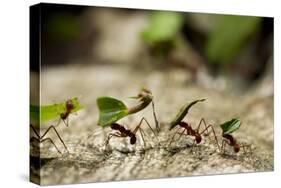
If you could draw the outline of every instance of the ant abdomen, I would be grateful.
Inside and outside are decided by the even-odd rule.
[[[195,139],[197,144],[201,143],[202,139],[202,138],[199,134],[195,136]]]
[[[130,144],[133,145],[136,143],[136,136],[135,135],[131,135],[130,140]]]
[[[74,106],[71,100],[68,100],[66,103],[66,107],[68,111],[70,111],[74,109]]]
[[[239,144],[235,144],[234,146],[234,150],[237,154],[240,150],[240,145]]]

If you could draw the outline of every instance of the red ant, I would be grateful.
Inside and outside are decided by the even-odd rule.
[[[66,103],[66,110],[65,112],[60,114],[61,120],[63,120],[64,124],[68,127],[69,122],[69,118],[68,117],[72,110],[75,108],[73,102],[72,104],[72,100],[67,100]],[[67,122],[64,121],[66,120]]]
[[[237,153],[240,151],[241,147],[243,148],[244,153],[246,153],[245,147],[247,146],[242,144],[239,144],[237,141],[231,134],[222,134],[223,139],[222,141],[222,145],[221,149],[224,154],[225,152],[225,145],[227,144],[232,147],[233,147],[234,152]]]
[[[59,153],[61,153],[60,151],[51,138],[44,138],[48,132],[52,129],[54,130],[59,139],[63,145],[67,152],[69,152],[65,144],[55,127],[59,125],[60,124],[60,120],[63,120],[64,124],[68,127],[68,120],[69,115],[74,108],[74,103],[73,105],[72,100],[68,99],[65,104],[66,110],[65,112],[60,114],[60,118],[56,126],[52,125],[46,130],[42,136],[37,132],[35,127],[31,124],[30,125],[30,126],[34,132],[36,136],[37,137],[32,136],[30,140],[34,140],[33,139],[39,142],[40,143],[47,141],[50,141],[54,146]],[[64,121],[67,120],[67,122]]]
[[[204,135],[209,135],[208,129],[211,128],[215,138],[216,143],[218,147],[219,148],[220,148],[219,146],[217,137],[215,131],[213,127],[213,125],[209,124],[207,127],[207,125],[204,118],[202,118],[199,123],[197,129],[193,129],[190,124],[187,123],[182,121],[176,124],[180,126],[179,128],[174,135],[173,136],[169,144],[169,147],[173,141],[176,134],[180,134],[180,137],[177,139],[180,139],[182,135],[186,132],[186,134],[184,135],[191,136],[195,137],[193,145],[194,145],[196,141],[197,144],[201,143],[202,139],[202,135],[207,131],[207,134]],[[205,129],[203,131],[199,132],[202,121],[205,127]],[[178,133],[178,131],[179,129],[183,129],[184,130],[180,133]],[[171,131],[171,128],[170,129]]]
[[[246,145],[240,144],[237,141],[231,134],[233,132],[239,129],[241,125],[241,121],[239,119],[235,118],[234,118],[229,121],[227,121],[221,124],[220,126],[222,130],[222,138],[223,136],[221,150],[224,155],[225,151],[225,145],[227,144],[232,147],[233,147],[234,152],[237,153],[240,151],[241,147],[243,148],[244,153],[246,153],[245,149]]]
[[[143,142],[145,143],[144,138],[144,132],[140,127],[143,121],[143,119],[156,137],[157,137],[155,133],[152,128],[148,122],[145,118],[142,118],[140,122],[135,128],[132,132],[131,130],[125,128],[125,127],[117,123],[114,123],[110,125],[111,129],[114,130],[118,131],[120,132],[111,133],[109,134],[107,139],[105,143],[105,146],[107,146],[109,142],[109,140],[113,137],[119,137],[123,138],[128,137],[130,138],[130,144],[133,145],[136,143],[137,139],[136,134],[139,129]]]

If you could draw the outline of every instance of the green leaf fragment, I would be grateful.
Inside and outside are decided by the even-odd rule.
[[[239,119],[235,118],[232,119],[232,120],[225,122],[222,124],[220,126],[223,132],[223,134],[230,134],[239,129],[241,125],[241,121]]]
[[[98,125],[104,127],[108,126],[122,118],[128,115],[128,109],[125,104],[121,101],[117,99],[109,97],[100,97],[97,99],[97,103],[100,114],[99,115]]]
[[[39,106],[31,105],[30,106],[30,116],[31,120],[34,124],[38,124],[48,122],[48,121],[60,118],[60,116],[61,114],[66,112],[66,102],[62,102],[62,103],[48,105],[44,105],[40,107],[40,111],[39,108]],[[77,97],[70,99],[74,107],[74,109],[70,112],[73,113],[74,113],[84,108],[80,103]]]
[[[176,116],[172,121],[170,124],[170,128],[169,130],[173,129],[176,125],[182,121],[187,114],[190,108],[194,105],[199,102],[202,102],[206,100],[207,99],[198,99],[200,100],[196,100],[190,103],[188,103],[182,107]]]

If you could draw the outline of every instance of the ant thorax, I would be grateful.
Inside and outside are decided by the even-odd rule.
[[[229,145],[233,146],[236,145],[236,140],[232,135],[228,134],[224,134],[221,136],[229,141]]]
[[[132,134],[132,132],[121,125],[116,123],[114,123],[111,125],[111,129],[114,130],[116,130],[120,132],[122,136],[126,137],[125,136],[131,137],[135,135],[133,132]]]
[[[70,111],[74,109],[74,105],[71,100],[68,100],[66,103],[66,111],[70,112],[72,112]]]
[[[114,123],[111,125],[111,129],[114,130],[118,131],[120,132],[120,136],[123,137],[130,137],[130,144],[132,144],[132,145],[136,143],[136,135],[131,131],[127,129],[121,125],[116,123]]]
[[[66,119],[71,112],[74,108],[74,105],[71,100],[67,100],[66,103],[66,111],[65,112],[60,114],[60,115],[62,119]]]

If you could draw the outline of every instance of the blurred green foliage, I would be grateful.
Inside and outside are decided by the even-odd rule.
[[[162,41],[172,40],[179,31],[181,28],[183,24],[183,17],[180,13],[170,12],[156,12],[151,15],[151,17],[149,26],[142,34],[142,38],[143,36],[144,41],[151,45],[155,44]]]
[[[222,64],[230,63],[231,61],[240,51],[247,43],[252,36],[257,32],[260,27],[261,22],[261,18],[256,17],[236,16],[224,16],[219,20],[218,24],[214,30],[209,36],[206,46],[206,54],[210,62]]]
[[[60,40],[65,41],[76,39],[79,35],[80,33],[80,27],[79,20],[76,19],[78,18],[70,14],[64,13],[60,13],[62,14],[57,14],[52,17],[48,22],[48,24],[47,26],[50,33],[55,37]]]

